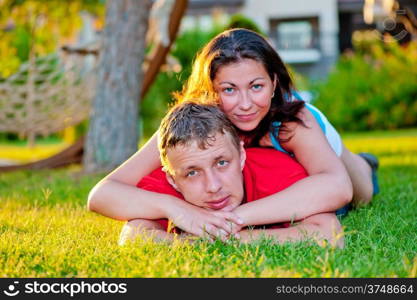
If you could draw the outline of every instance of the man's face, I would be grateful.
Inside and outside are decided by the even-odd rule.
[[[242,144],[238,150],[227,133],[223,134],[217,133],[206,149],[201,149],[196,142],[185,145],[180,145],[167,150],[167,159],[171,173],[171,175],[167,174],[168,181],[183,195],[185,200],[197,206],[212,210],[216,210],[231,211],[241,204],[244,196],[242,171],[246,157]]]

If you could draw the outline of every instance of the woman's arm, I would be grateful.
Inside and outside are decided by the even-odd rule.
[[[336,155],[328,143],[321,129],[309,111],[305,107],[299,115],[307,127],[293,122],[286,124],[289,132],[280,132],[280,139],[292,138],[287,142],[281,144],[286,151],[294,153],[296,159],[306,170],[309,176],[295,183],[286,189],[273,195],[240,206],[234,210],[243,220],[246,225],[270,224],[292,220],[300,220],[309,216],[325,212],[333,212],[351,201],[352,195],[352,185],[347,172],[342,162]]]
[[[119,220],[128,220],[137,218],[152,219],[161,218],[165,217],[164,206],[160,206],[165,203],[164,199],[170,199],[175,197],[166,196],[136,188],[136,184],[144,177],[160,166],[159,152],[157,146],[157,136],[156,132],[145,145],[131,157],[121,165],[95,185],[95,186],[90,192],[88,198],[88,206],[89,210],[94,211],[108,217]]]

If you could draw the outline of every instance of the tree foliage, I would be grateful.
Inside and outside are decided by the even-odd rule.
[[[56,51],[59,46],[74,40],[78,31],[82,25],[82,20],[79,12],[87,11],[97,16],[98,20],[102,20],[104,15],[104,1],[98,0],[51,0],[47,1],[35,0],[0,0],[0,77],[7,77],[12,74],[17,70],[21,63],[27,61],[31,52],[36,56],[41,56]]]

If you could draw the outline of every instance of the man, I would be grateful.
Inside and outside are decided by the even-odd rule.
[[[173,195],[201,208],[210,213],[233,212],[244,220],[230,219],[229,226],[234,227],[234,232],[239,231],[237,237],[243,242],[250,242],[262,236],[270,237],[279,242],[296,241],[313,238],[319,241],[327,240],[342,247],[341,226],[334,213],[323,213],[308,217],[291,226],[287,223],[278,225],[266,223],[259,214],[259,205],[265,198],[286,188],[307,175],[302,166],[286,154],[267,148],[252,148],[245,150],[232,124],[216,106],[196,104],[191,102],[186,102],[173,107],[162,122],[159,131],[159,148],[164,171],[158,169],[138,183],[138,187],[150,191]],[[157,238],[171,240],[176,237],[175,230],[169,230],[168,220],[154,220],[136,219],[128,222],[123,228],[120,239],[120,245],[140,234],[149,234]],[[210,238],[216,236],[224,240],[230,237],[222,224],[208,223],[204,229]],[[172,222],[176,226],[180,227],[185,217],[179,214]],[[249,225],[263,225],[270,224],[261,229],[240,229]],[[244,219],[252,219],[247,225]],[[253,215],[259,218],[248,218]],[[178,237],[184,237],[183,232]]]

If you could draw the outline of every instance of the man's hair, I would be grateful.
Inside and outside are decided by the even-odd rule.
[[[168,167],[167,154],[167,150],[175,147],[179,145],[187,145],[196,142],[201,149],[206,149],[215,139],[216,133],[229,134],[232,142],[238,151],[240,146],[240,139],[233,125],[216,104],[199,104],[193,101],[187,101],[179,103],[172,107],[162,121],[158,133],[158,146],[163,167]]]

